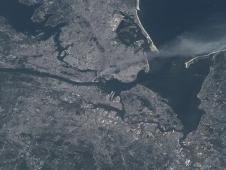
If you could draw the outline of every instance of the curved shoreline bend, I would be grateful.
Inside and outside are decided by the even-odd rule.
[[[140,20],[138,15],[138,11],[140,11],[140,0],[136,0],[136,11],[135,15],[139,26],[141,28],[142,32],[146,38],[149,44],[149,49],[150,47],[151,52],[158,53],[159,51],[157,47],[155,45],[150,36],[145,29],[142,24]]]

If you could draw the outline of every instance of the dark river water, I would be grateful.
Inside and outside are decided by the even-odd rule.
[[[225,29],[214,30],[207,29],[215,24],[216,26],[225,24],[226,18],[226,0],[141,0],[140,5],[141,11],[139,11],[139,16],[142,23],[145,28],[150,35],[157,47],[166,44],[177,37],[187,32],[192,32],[198,28],[199,28],[195,35],[201,36],[204,40],[209,38],[207,37],[215,38],[220,37],[226,33]],[[157,92],[167,99],[171,106],[178,115],[184,126],[184,131],[185,135],[191,131],[197,128],[199,122],[201,117],[204,112],[198,108],[200,103],[197,95],[201,88],[203,82],[209,71],[210,61],[206,60],[194,65],[188,69],[184,68],[185,59],[180,56],[175,56],[171,58],[161,58],[161,55],[160,58],[150,63],[151,67],[157,70],[154,72],[141,76],[142,84]]]
[[[1,0],[0,5],[0,16],[4,16],[11,25],[17,30],[21,32],[23,32],[27,31],[33,32],[37,26],[36,24],[32,23],[31,18],[32,15],[34,11],[34,9],[33,7],[29,7],[21,4],[16,0]]]
[[[188,69],[184,68],[185,59],[178,56],[170,58],[160,58],[153,61],[150,64],[153,71],[147,74],[141,72],[135,82],[128,84],[124,84],[117,81],[109,82],[106,87],[111,91],[113,90],[117,92],[131,88],[137,84],[141,84],[155,91],[168,100],[168,104],[174,109],[184,126],[184,130],[185,134],[193,130],[197,127],[203,111],[198,108],[200,102],[197,95],[201,88],[203,81],[208,74],[209,70],[209,61],[205,60],[199,63],[194,65]],[[166,43],[186,31],[190,31],[213,16],[221,16],[219,18],[226,16],[226,0],[145,0],[141,0],[141,10],[139,14],[142,23],[149,34],[150,34],[157,46]],[[17,0],[0,0],[0,15],[6,18],[13,28],[20,32],[33,35],[40,32],[45,32],[49,36],[53,34],[56,30],[48,28],[42,25],[34,24],[31,19],[35,7],[30,7],[19,4]]]
[[[34,23],[32,20],[32,16],[35,10],[38,6],[28,6],[18,2],[18,0],[0,0],[0,16],[3,16],[7,21],[16,31],[21,32],[28,35],[37,35],[41,33],[43,34],[42,39],[45,39],[56,33],[58,30],[59,26],[53,28],[48,26],[45,26],[45,21],[42,23]]]

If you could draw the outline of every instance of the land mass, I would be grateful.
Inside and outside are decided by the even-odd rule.
[[[167,99],[151,86],[145,84],[143,77],[154,74],[161,69],[160,64],[151,66],[147,58],[157,51],[150,47],[150,41],[142,29],[137,18],[137,0],[131,0],[66,0],[62,1],[56,0],[49,1],[33,0],[2,0],[0,4],[0,121],[0,169],[5,170],[76,170],[107,170],[128,170],[173,169],[177,170],[210,169],[216,169],[223,170],[226,166],[226,134],[225,127],[226,117],[225,113],[226,107],[226,52],[221,52],[208,61],[208,73],[201,79],[200,88],[196,96],[201,103],[197,106],[204,112],[196,128],[185,135],[184,130],[184,125]],[[149,77],[154,79],[156,75]],[[27,21],[25,26],[23,20]],[[10,11],[5,9],[15,9]]]

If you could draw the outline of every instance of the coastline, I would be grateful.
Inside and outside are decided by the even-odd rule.
[[[185,63],[185,68],[187,69],[193,64],[203,59],[205,59],[217,54],[222,53],[220,52],[225,52],[226,50],[226,49],[221,49],[223,50],[214,51],[204,55],[197,56],[193,58],[186,62]]]
[[[137,23],[141,29],[142,31],[142,32],[146,38],[149,44],[149,47],[152,52],[158,53],[159,51],[157,47],[155,45],[150,36],[145,29],[142,24],[139,17],[138,12],[139,10],[140,12],[140,0],[136,0],[136,10],[135,14],[137,22]]]

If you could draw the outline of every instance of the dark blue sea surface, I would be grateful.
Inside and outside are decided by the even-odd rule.
[[[130,89],[138,84],[141,84],[155,91],[168,100],[168,103],[178,115],[184,125],[185,134],[195,129],[196,128],[203,113],[198,107],[200,102],[197,95],[202,85],[202,83],[209,71],[209,61],[204,61],[197,64],[188,69],[184,69],[184,59],[177,56],[178,57],[165,59],[163,58],[150,62],[152,70],[149,74],[141,72],[135,82],[127,84],[119,82],[115,80],[105,83],[107,84],[103,86],[111,91],[119,93],[124,90]],[[166,43],[181,34],[187,31],[192,31],[194,28],[207,21],[212,17],[216,20],[220,20],[226,18],[226,0],[145,0],[141,0],[141,10],[139,14],[142,23],[157,45],[157,46]],[[37,24],[32,22],[31,17],[36,7],[23,5],[17,2],[19,0],[0,0],[0,16],[5,17],[8,23],[17,31],[32,35],[40,32],[44,32],[49,36],[55,34],[56,45],[60,52],[61,48],[58,44],[59,29],[51,29],[42,24]]]
[[[141,11],[139,11],[139,16],[143,25],[157,46],[160,47],[160,54],[159,59],[155,59],[154,61],[150,61],[152,72],[147,75],[141,76],[140,79],[143,85],[157,92],[162,96],[167,99],[169,104],[177,114],[179,119],[181,120],[184,126],[184,133],[185,135],[197,128],[201,117],[204,113],[199,107],[200,102],[197,96],[202,86],[202,84],[209,72],[210,60],[204,60],[196,64],[192,65],[189,69],[185,69],[184,64],[186,60],[183,56],[169,56],[165,58],[161,56],[161,46],[167,45],[179,36],[189,33],[193,36],[192,39],[196,39],[201,37],[203,46],[205,46],[205,41],[216,41],[226,34],[226,29],[224,29],[226,24],[226,0],[140,0],[140,5]],[[176,43],[180,48],[180,41]]]
[[[209,24],[214,24],[217,20],[226,18],[226,0],[140,0],[140,6],[141,10],[139,13],[140,18],[145,28],[150,34],[156,45],[161,45],[181,34],[185,32],[189,32],[196,27],[201,25],[209,20],[211,20]]]

